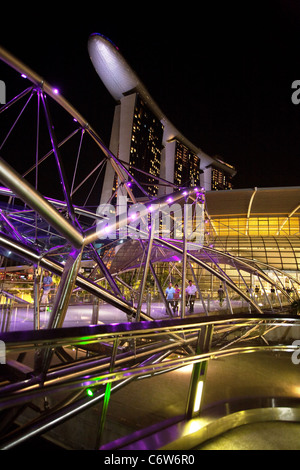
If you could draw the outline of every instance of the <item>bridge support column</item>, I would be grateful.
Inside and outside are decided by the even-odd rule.
[[[74,250],[69,256],[64,267],[64,269],[55,299],[48,325],[48,329],[54,328],[58,328],[62,327],[65,317],[69,303],[70,298],[73,290],[75,286],[75,283],[80,266],[81,262],[82,250]]]
[[[70,298],[74,287],[81,261],[82,251],[80,250],[74,250],[69,256],[66,262],[54,303],[48,325],[48,329],[61,328],[63,324],[69,303]],[[39,373],[46,374],[50,364],[53,352],[51,348],[43,350],[37,350],[35,356],[35,368]]]
[[[100,418],[96,441],[95,449],[99,449],[101,445],[101,442],[105,425],[108,408],[110,398],[111,394],[112,382],[108,382],[106,385],[102,410]],[[109,372],[113,372],[115,362],[117,353],[118,345],[118,339],[115,339],[114,341],[112,354],[110,363],[110,367]]]
[[[195,363],[193,366],[188,397],[186,412],[186,418],[191,419],[199,415],[201,408],[201,401],[204,391],[205,382],[207,369],[208,365],[208,360],[201,362]],[[207,353],[210,349],[213,332],[213,325],[204,325],[200,330],[198,336],[198,340],[196,350],[196,354]]]

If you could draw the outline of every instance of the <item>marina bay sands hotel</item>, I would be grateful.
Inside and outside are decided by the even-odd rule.
[[[165,195],[168,191],[172,191],[172,184],[175,188],[189,186],[202,186],[206,191],[232,188],[232,179],[236,172],[235,168],[217,158],[210,157],[183,136],[167,118],[152,98],[145,87],[123,57],[116,46],[108,39],[99,34],[92,34],[89,39],[88,47],[91,60],[98,74],[106,87],[116,102],[110,145],[110,149],[128,169],[130,173],[150,195],[155,196]],[[102,194],[101,203],[106,203],[117,190],[122,190],[118,185],[118,180],[111,165],[107,165]],[[141,188],[133,187],[132,190],[135,197],[142,197]]]
[[[111,135],[110,150],[121,160],[128,171],[145,189],[147,193],[153,196],[162,196],[179,187],[200,185],[205,191],[207,245],[234,255],[261,262],[265,267],[270,266],[280,270],[283,276],[282,283],[289,288],[284,277],[284,271],[290,272],[300,283],[300,187],[264,188],[232,189],[232,179],[236,173],[235,168],[220,159],[209,156],[189,141],[174,127],[151,97],[148,91],[111,41],[99,34],[94,34],[89,37],[88,47],[91,60],[98,74],[106,87],[116,101],[115,112]],[[125,195],[125,190],[119,185],[111,165],[107,166],[102,195],[101,204],[111,200],[115,193]],[[131,187],[136,198],[142,196],[140,188]],[[227,264],[224,270],[230,270]]]

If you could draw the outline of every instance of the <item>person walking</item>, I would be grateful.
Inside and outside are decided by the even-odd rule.
[[[194,311],[194,305],[197,289],[195,285],[193,284],[191,280],[189,280],[188,283],[188,285],[186,289],[186,294],[187,296],[186,301],[186,305],[189,305],[189,313],[193,313]]]
[[[175,290],[173,286],[172,287],[172,282],[170,282],[169,285],[166,290],[166,299],[169,304],[172,308],[173,310],[174,302],[174,296]]]
[[[177,311],[178,313],[178,304],[180,297],[180,287],[179,289],[178,284],[175,284],[175,292],[173,298],[174,298],[173,309],[174,314],[175,316]]]
[[[219,303],[221,307],[224,299],[224,291],[222,286],[221,284],[218,290],[218,293]]]
[[[48,303],[49,299],[48,299],[51,288],[53,284],[53,281],[51,276],[50,276],[48,271],[45,271],[45,274],[43,278],[43,286],[42,284],[43,289],[43,293],[41,299],[41,305],[42,305],[46,306]]]

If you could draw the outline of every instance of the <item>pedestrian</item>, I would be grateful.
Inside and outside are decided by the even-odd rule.
[[[166,299],[169,304],[173,309],[174,301],[174,296],[175,290],[173,286],[172,287],[172,282],[170,282],[169,285],[166,290]]]
[[[224,291],[222,286],[221,284],[218,290],[218,293],[219,303],[221,307],[224,299]]]
[[[275,290],[273,286],[272,285],[270,292],[271,290],[271,301],[274,302],[275,300]]]
[[[173,311],[175,315],[176,313],[177,311],[178,313],[178,304],[180,297],[180,287],[179,289],[178,284],[175,284],[175,292],[173,298],[174,298]]]
[[[186,301],[186,305],[189,305],[189,313],[193,313],[194,311],[194,305],[197,289],[195,285],[193,284],[191,280],[189,280],[188,283],[188,285],[186,289],[186,294],[187,296]]]
[[[42,289],[43,287],[43,293],[41,299],[41,305],[47,305],[49,300],[50,299],[48,299],[51,288],[53,284],[53,281],[51,276],[50,276],[48,271],[45,271],[45,274],[43,278],[43,284]]]

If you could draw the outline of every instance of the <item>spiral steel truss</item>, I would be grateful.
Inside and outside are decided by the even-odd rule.
[[[93,384],[97,386],[94,401],[104,400],[104,404],[95,448],[99,448],[110,393],[116,381],[116,389],[154,369],[169,370],[190,363],[194,365],[194,376],[204,375],[206,366],[202,366],[199,349],[204,353],[210,351],[213,327],[203,319],[185,318],[185,289],[187,268],[191,270],[206,316],[210,313],[197,280],[194,267],[207,271],[223,285],[230,313],[228,331],[222,327],[218,339],[223,349],[232,343],[232,330],[235,326],[230,293],[242,298],[254,313],[253,322],[247,317],[242,335],[236,335],[234,343],[254,333],[263,336],[259,329],[265,312],[259,304],[246,280],[250,273],[259,282],[267,300],[266,319],[274,312],[274,306],[265,292],[264,285],[268,283],[280,294],[280,309],[290,308],[293,299],[280,282],[280,273],[268,265],[268,271],[275,274],[271,277],[266,274],[266,266],[260,266],[252,260],[240,259],[216,250],[203,243],[194,243],[185,239],[165,238],[146,225],[143,238],[114,239],[104,243],[104,250],[100,252],[97,242],[107,227],[98,223],[104,220],[101,212],[91,208],[90,202],[97,191],[99,179],[106,164],[111,164],[118,177],[119,186],[133,205],[137,203],[132,189],[136,184],[145,196],[143,203],[146,212],[139,215],[147,220],[150,204],[168,205],[170,196],[175,203],[183,205],[188,201],[195,206],[204,204],[204,195],[196,193],[195,188],[176,188],[170,184],[173,193],[159,199],[150,197],[122,163],[107,147],[94,129],[56,89],[1,47],[0,58],[17,87],[23,88],[0,108],[0,180],[4,186],[0,188],[0,248],[3,262],[12,253],[23,265],[27,263],[34,267],[34,329],[26,334],[2,330],[1,337],[7,348],[7,353],[19,353],[17,361],[10,361],[9,367],[14,371],[12,380],[2,381],[0,389],[0,405],[6,422],[13,422],[23,405],[48,392],[71,387],[75,388],[72,399],[62,403],[37,423],[34,419],[12,438],[4,434],[1,444],[2,448],[9,448],[32,435],[39,434],[90,406],[93,402],[82,395]],[[73,289],[82,289],[125,313],[130,321],[121,325],[89,326],[75,332],[62,328]],[[165,299],[163,286],[155,271],[155,263],[167,262],[173,267],[179,260],[181,264],[182,287],[181,319],[155,322],[150,309],[144,312],[142,306],[149,272],[171,318],[173,313]],[[41,269],[49,270],[61,278],[45,332],[39,328],[39,291],[38,274]],[[121,273],[135,269],[140,272],[136,304],[125,298],[120,288]],[[72,344],[92,350],[94,342],[98,344],[94,360],[72,361],[64,346]],[[92,259],[98,269],[96,278],[84,276],[79,272],[84,259]],[[63,360],[56,377],[50,367],[53,350]],[[114,228],[117,233],[130,226],[129,217],[116,219]],[[30,351],[35,351],[34,366],[29,372],[22,358]],[[244,284],[244,289],[222,269],[228,264]],[[99,365],[107,371],[102,383],[98,375]],[[120,376],[114,376],[115,365],[120,363]],[[267,327],[272,329],[278,325],[275,318]],[[196,396],[195,380],[191,396]],[[14,375],[16,371],[21,373],[21,379]],[[94,366],[98,371],[94,382]],[[174,361],[174,352],[181,358]],[[105,280],[106,289],[99,282]],[[55,387],[50,381],[52,373]],[[184,216],[183,226],[188,223]]]
[[[247,301],[255,312],[264,313],[251,294],[251,289],[240,289],[219,266],[227,263],[234,267],[242,279],[244,270],[273,285],[280,291],[290,304],[293,300],[286,292],[283,285],[271,279],[252,261],[233,258],[230,254],[218,252],[204,245],[192,247],[183,240],[166,239],[148,231],[144,239],[137,242],[135,249],[143,251],[142,262],[143,267],[137,303],[135,307],[122,296],[116,277],[117,273],[111,273],[95,246],[99,236],[97,225],[97,212],[89,209],[89,201],[93,189],[97,190],[97,182],[106,163],[112,165],[117,175],[119,182],[132,204],[137,203],[131,187],[135,185],[142,189],[149,204],[157,201],[147,195],[137,180],[133,178],[129,171],[107,147],[97,133],[73,106],[61,95],[59,91],[1,47],[0,58],[13,71],[30,85],[15,96],[0,108],[0,116],[3,121],[0,152],[0,179],[3,185],[0,192],[3,202],[0,215],[1,221],[0,244],[4,255],[6,250],[34,265],[51,271],[61,278],[48,327],[53,328],[62,326],[72,291],[77,286],[123,311],[131,317],[151,320],[151,315],[141,311],[146,279],[149,269],[159,285],[153,269],[154,251],[164,249],[164,255],[160,259],[169,260],[175,255],[183,262],[182,287],[186,283],[185,274],[187,265],[191,266],[192,262],[208,271],[224,285],[227,297],[227,286]],[[94,260],[107,283],[109,290],[79,274],[81,260],[87,256]],[[173,200],[183,203],[190,199],[195,204],[199,204],[192,188],[176,188],[172,184]],[[82,174],[80,168],[82,160],[86,168],[91,154],[96,156],[96,166]],[[43,186],[50,181],[46,188],[52,187],[56,197],[43,194]],[[64,115],[55,122],[53,115],[59,111]],[[31,159],[32,163],[28,170],[23,165]],[[170,196],[160,199],[159,203],[166,203]],[[38,299],[33,302],[38,316]],[[123,225],[118,221],[116,229],[121,230]],[[162,286],[157,285],[163,297]],[[83,192],[85,201],[79,200]],[[128,226],[130,221],[126,220],[122,223]],[[119,265],[119,272],[126,268]],[[49,174],[49,168],[57,172]],[[197,285],[200,297],[202,292]],[[80,203],[75,204],[76,197]],[[58,199],[59,190],[62,196]],[[53,167],[45,164],[50,162]]]

